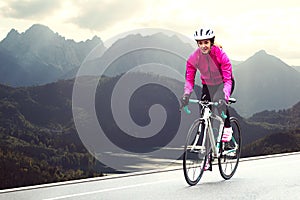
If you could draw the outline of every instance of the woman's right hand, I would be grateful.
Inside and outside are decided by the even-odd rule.
[[[180,110],[184,107],[188,105],[190,96],[190,94],[184,94],[180,99],[181,104],[180,109]]]

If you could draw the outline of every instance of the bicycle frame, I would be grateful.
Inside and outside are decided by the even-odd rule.
[[[199,120],[203,120],[205,125],[203,136],[202,143],[200,147],[197,145],[200,135],[198,133],[193,144],[191,148],[192,151],[195,150],[205,151],[204,142],[206,139],[207,135],[208,135],[212,151],[212,156],[216,158],[220,157],[220,145],[224,124],[223,119],[219,116],[212,113],[211,109],[208,107],[211,105],[217,106],[219,104],[216,102],[209,102],[205,103],[205,104],[198,100],[190,100],[190,102],[194,103],[198,103],[203,106],[201,113],[203,113],[201,118],[197,119]],[[211,119],[213,119],[217,120],[220,124],[219,126],[217,140],[215,140],[215,137],[213,133],[213,129]],[[234,141],[235,147],[232,149],[223,151],[223,155],[225,155],[234,152],[239,148],[237,143],[234,138],[235,137],[232,137],[233,143]],[[202,127],[200,125],[198,128],[198,132],[201,133],[201,131]]]

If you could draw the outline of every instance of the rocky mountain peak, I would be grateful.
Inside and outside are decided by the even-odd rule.
[[[256,51],[255,55],[268,55],[266,51],[265,50],[261,50],[257,52]]]
[[[26,30],[24,34],[35,34],[33,35],[40,34],[54,34],[54,32],[47,26],[40,24],[36,24],[32,25],[29,29]]]
[[[17,37],[20,35],[18,31],[15,29],[11,29],[9,33],[8,33],[6,38]]]

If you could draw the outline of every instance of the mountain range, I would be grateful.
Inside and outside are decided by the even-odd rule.
[[[242,116],[250,116],[255,113],[266,110],[277,110],[291,107],[300,100],[300,73],[276,57],[268,54],[265,50],[261,50],[243,62],[235,66],[234,67],[234,74],[236,81],[236,88],[233,95],[237,97],[240,103],[236,105],[236,108]]]
[[[44,84],[56,81],[62,78],[71,71],[78,68],[86,56],[95,46],[104,44],[99,37],[95,36],[90,40],[86,40],[85,42],[76,42],[73,40],[67,40],[62,36],[54,32],[46,26],[38,24],[34,24],[27,30],[23,33],[18,33],[18,30],[12,29],[0,43],[0,77],[1,83],[13,86],[27,86]]]
[[[95,36],[93,39],[78,43],[72,40],[68,40],[43,25],[35,24],[23,33],[19,33],[13,29],[8,33],[7,37],[0,42],[0,83],[16,87],[25,86],[41,85],[59,80],[74,78],[79,68],[82,64],[90,65],[89,75],[97,74],[99,70],[104,69],[109,63],[109,67],[105,70],[104,74],[108,76],[116,76],[126,72],[136,66],[151,63],[159,63],[163,65],[169,66],[180,74],[184,75],[186,58],[193,51],[193,47],[189,44],[183,42],[176,36],[168,36],[162,33],[158,33],[150,36],[143,36],[139,34],[129,35],[116,41],[107,49],[99,37]],[[238,62],[232,61],[236,82],[236,86],[233,96],[239,100],[235,107],[239,114],[245,117],[249,117],[253,114],[265,110],[276,110],[290,107],[299,101],[300,97],[300,72],[289,66],[278,58],[269,54],[263,50],[256,53],[243,62]],[[106,50],[104,54],[100,57],[95,57],[93,60],[82,63],[86,57],[96,46],[98,50]],[[163,70],[154,72],[160,75],[168,76],[170,72]],[[150,48],[139,49],[139,47],[148,47]],[[114,61],[110,63],[106,62]]]

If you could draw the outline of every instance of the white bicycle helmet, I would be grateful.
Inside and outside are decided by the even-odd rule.
[[[215,37],[213,30],[208,28],[200,28],[200,29],[195,31],[194,35],[194,39],[197,40],[211,39]]]

